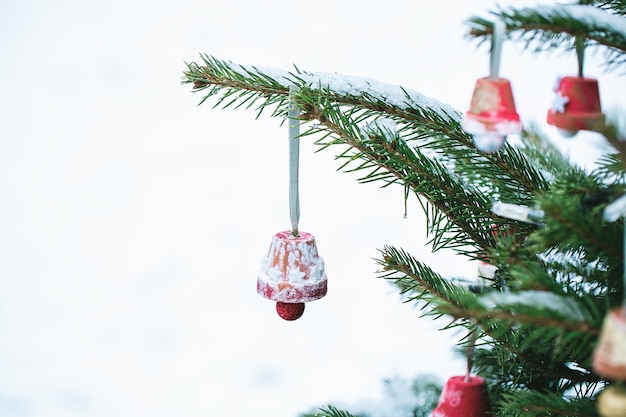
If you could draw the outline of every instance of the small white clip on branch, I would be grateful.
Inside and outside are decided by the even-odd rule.
[[[492,212],[497,215],[503,217],[537,225],[543,225],[544,211],[539,209],[533,209],[529,207],[510,203],[495,202],[492,207]]]

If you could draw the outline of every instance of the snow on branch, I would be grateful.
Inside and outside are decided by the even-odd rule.
[[[621,37],[624,43],[626,40],[626,19],[622,16],[616,15],[590,5],[544,5],[533,8],[526,8],[519,10],[520,14],[529,17],[538,16],[551,16],[575,20],[592,29],[593,32],[606,33],[610,33],[617,37]]]
[[[496,293],[492,293],[481,297],[481,301],[487,308],[491,309],[504,306],[520,305],[556,312],[575,321],[585,321],[586,318],[584,313],[573,299],[558,295],[545,291],[529,291],[514,293],[510,292]]]
[[[611,52],[616,57],[626,53],[626,17],[608,12],[600,8],[588,5],[543,5],[535,7],[514,8],[502,9],[491,13],[504,21],[509,32],[522,32],[521,38],[529,41],[535,41],[540,50],[544,50],[548,47],[555,47],[568,36],[579,36],[592,41],[597,44],[606,46]],[[486,18],[478,17],[473,17],[467,21],[471,28],[470,35],[482,37],[490,35],[493,31],[493,22]],[[541,36],[535,37],[538,32]]]
[[[435,113],[443,122],[460,121],[460,113],[451,107],[416,91],[371,79],[326,72],[311,72],[301,71],[291,72],[274,68],[236,64],[231,62],[221,61],[211,57],[203,57],[206,66],[191,64],[183,82],[193,82],[196,89],[212,85],[223,88],[254,89],[262,90],[264,85],[283,88],[280,94],[287,95],[290,87],[295,86],[315,91],[327,91],[335,96],[376,103],[382,103],[403,110],[424,110]],[[243,82],[243,84],[229,83],[229,80]],[[273,94],[279,94],[274,89]]]

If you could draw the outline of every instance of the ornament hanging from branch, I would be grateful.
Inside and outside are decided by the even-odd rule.
[[[448,379],[440,397],[437,406],[432,412],[431,417],[486,417],[490,408],[490,403],[487,391],[487,387],[485,379],[479,376],[471,375],[473,360],[474,350],[476,342],[478,329],[472,329],[468,335],[467,360],[466,374],[463,376],[454,376]]]
[[[327,277],[325,272],[323,259],[319,256],[314,236],[309,233],[298,231],[298,225],[300,216],[298,183],[299,171],[299,109],[292,98],[296,91],[292,88],[290,95],[288,114],[289,136],[289,202],[291,226],[291,230],[279,232],[274,235],[267,256],[263,259],[257,282],[257,292],[262,296],[276,302],[276,309],[279,316],[284,319],[290,321],[295,320],[302,316],[306,302],[317,300],[325,296],[327,291]]]
[[[506,28],[502,21],[495,20],[493,30],[490,61],[490,77],[479,78],[476,83],[469,110],[461,121],[461,127],[467,132],[473,135],[474,143],[477,148],[483,152],[492,153],[498,151],[504,144],[508,135],[521,132],[521,123],[520,118],[516,110],[510,83],[507,79],[500,78],[499,74],[502,40]]]
[[[558,77],[555,89],[555,95],[552,106],[547,115],[547,123],[556,126],[559,133],[564,137],[573,137],[581,130],[597,131],[604,127],[605,117],[602,112],[599,94],[598,82],[596,79],[584,77],[583,73],[585,41],[577,38],[575,42],[578,62],[578,76]]]

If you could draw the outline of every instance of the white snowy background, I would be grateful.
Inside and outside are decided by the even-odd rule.
[[[187,61],[199,61],[200,52],[243,64],[322,71],[372,78],[414,89],[465,111],[476,79],[488,74],[488,49],[464,39],[466,17],[492,9],[498,2],[457,0],[435,2],[358,0],[303,2],[281,0],[177,1],[111,0],[107,2],[4,0],[0,8],[0,417],[111,417],[222,416],[293,417],[318,405],[379,400],[383,378],[436,374],[442,379],[464,372],[464,361],[452,355],[452,346],[463,334],[436,331],[446,321],[432,322],[411,305],[403,304],[391,285],[375,277],[377,249],[386,244],[402,247],[448,276],[472,278],[476,266],[450,254],[429,254],[420,209],[412,200],[405,220],[401,187],[380,189],[378,184],[358,185],[352,175],[337,173],[332,151],[314,154],[315,146],[304,140],[301,151],[301,229],[315,234],[330,279],[328,297],[309,304],[302,319],[287,323],[276,316],[273,304],[254,292],[259,264],[275,232],[289,228],[287,193],[287,132],[278,119],[256,118],[253,110],[214,110],[180,81]],[[501,73],[512,81],[518,109],[524,120],[544,124],[556,76],[575,74],[576,58],[568,54],[534,55],[505,43]],[[615,74],[604,74],[588,56],[587,74],[599,78],[603,104],[607,110],[619,104],[620,81]],[[602,150],[603,140],[592,134],[560,142],[575,158],[591,160]]]

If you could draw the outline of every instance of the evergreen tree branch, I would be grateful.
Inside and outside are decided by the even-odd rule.
[[[326,408],[320,408],[319,412],[314,413],[312,417],[359,417],[354,415],[353,415],[346,411],[337,409],[337,408],[329,404]]]
[[[441,307],[445,305],[452,305],[458,307],[461,312],[466,305],[476,305],[476,296],[463,287],[457,286],[434,271],[430,267],[419,261],[402,249],[389,246],[385,246],[381,251],[382,258],[376,260],[377,264],[381,266],[381,278],[394,282],[401,290],[401,294],[407,295],[407,301],[424,302],[423,308],[431,307],[428,314],[442,315]]]
[[[561,47],[563,43],[568,43],[567,49],[574,49],[574,39],[579,38],[586,39],[590,46],[595,45],[601,45],[607,47],[607,66],[612,67],[626,62],[626,30],[624,24],[624,17],[589,5],[545,5],[532,8],[511,8],[506,10],[502,9],[491,13],[506,23],[508,31],[515,40],[525,41],[527,47],[534,45],[536,52]],[[493,23],[487,19],[480,17],[473,17],[467,21],[470,26],[469,36],[480,37],[490,36],[493,32]]]
[[[528,417],[549,415],[554,416],[581,417],[597,417],[597,413],[594,401],[587,398],[568,398],[558,394],[548,392],[524,391],[509,392],[504,395],[504,400],[502,405],[509,409],[518,409],[524,413],[523,415]]]
[[[550,187],[551,182],[554,178],[554,173],[566,172],[572,169],[573,166],[569,159],[551,142],[546,134],[545,135],[536,124],[532,123],[527,126],[525,126],[521,136],[522,142],[518,149],[531,161],[533,167],[543,173],[542,179],[546,182],[541,186],[541,190],[545,190]]]
[[[567,333],[567,330],[559,329],[557,322],[547,323],[553,328],[545,328],[527,324],[519,325],[515,322],[522,322],[526,319],[530,322],[534,321],[527,316],[519,319],[510,313],[501,311],[489,313],[479,311],[474,313],[470,312],[465,314],[475,316],[485,336],[491,339],[492,350],[509,352],[510,357],[503,362],[512,366],[511,360],[515,360],[515,365],[520,369],[515,373],[511,368],[499,376],[501,383],[508,383],[504,375],[511,375],[509,383],[519,387],[550,389],[556,392],[564,390],[559,384],[565,380],[570,381],[568,385],[572,386],[582,383],[596,383],[600,380],[596,374],[567,367],[566,363],[575,363],[588,366],[590,351],[580,348],[587,345],[598,336],[583,335],[580,330],[588,326],[573,326],[575,333]],[[590,333],[595,333],[595,329],[589,328]],[[478,364],[478,370],[482,367]]]
[[[576,321],[564,320],[560,317],[553,317],[549,314],[542,314],[535,311],[524,313],[520,313],[517,311],[494,310],[488,311],[481,309],[468,309],[456,307],[445,306],[440,309],[441,312],[448,314],[454,317],[461,317],[469,319],[475,319],[480,323],[492,320],[496,320],[507,323],[511,327],[518,324],[530,324],[545,328],[550,327],[557,330],[562,330],[572,332],[583,333],[589,336],[599,336],[600,329],[584,321]]]
[[[626,2],[623,0],[607,0],[603,1],[598,1],[597,6],[598,7],[605,9],[610,12],[620,15],[626,15]]]
[[[586,208],[582,203],[583,199],[601,192],[604,186],[598,177],[587,174],[578,168],[563,173],[559,179],[555,181],[550,193],[543,194],[539,198],[539,203],[546,214],[546,227],[533,233],[532,247],[537,253],[541,252],[539,248],[559,251],[563,253],[584,249],[585,256],[591,261],[599,257],[606,263],[616,264],[623,261],[621,224],[609,224],[602,219],[602,210],[607,203],[593,208]]]
[[[382,258],[377,260],[384,273],[381,277],[395,282],[401,289],[403,294],[410,293],[419,294],[409,299],[413,301],[425,301],[427,305],[431,303],[436,299],[437,312],[449,315],[456,318],[476,319],[480,321],[496,319],[509,324],[509,328],[516,324],[531,324],[543,327],[552,327],[558,330],[564,329],[571,332],[583,333],[587,336],[597,336],[599,331],[597,327],[585,321],[555,315],[553,311],[546,311],[543,306],[521,305],[518,309],[503,310],[486,309],[471,292],[454,284],[441,276],[403,250],[386,245],[381,252]]]
[[[417,194],[425,196],[431,204],[447,217],[451,221],[444,226],[436,220],[432,225],[442,227],[434,233],[437,240],[434,249],[439,247],[438,242],[446,242],[441,246],[461,248],[470,245],[476,245],[484,249],[489,245],[489,240],[483,235],[476,232],[484,229],[479,223],[485,219],[489,222],[493,221],[494,216],[489,209],[490,203],[483,194],[477,192],[457,177],[436,160],[427,157],[417,148],[410,148],[402,139],[391,142],[379,134],[370,133],[368,138],[364,140],[362,131],[354,129],[354,124],[341,109],[331,108],[327,104],[309,102],[304,105],[305,118],[317,119],[342,142],[356,149],[357,153],[350,157],[350,161],[356,158],[369,160],[372,164],[361,164],[357,169],[379,167],[392,176],[393,180],[381,176],[377,170],[360,179],[363,181],[384,178],[392,182],[397,180],[408,186]],[[447,239],[441,238],[448,232],[453,236]]]
[[[624,169],[626,169],[626,131],[625,126],[621,125],[623,118],[619,118],[617,114],[612,114],[607,117],[607,121],[603,127],[599,132],[603,135],[612,146],[617,150],[616,157],[620,159]]]
[[[241,66],[204,56],[204,65],[189,64],[184,83],[193,83],[195,91],[209,91],[201,103],[211,96],[220,95],[215,105],[225,107],[236,106],[249,108],[256,105],[259,114],[269,106],[275,107],[272,116],[285,117],[289,88],[296,84],[300,91],[294,98],[302,110],[300,118],[305,121],[317,120],[323,125],[308,132],[326,132],[318,142],[323,149],[333,144],[348,144],[353,151],[343,152],[340,157],[347,160],[342,169],[358,160],[364,161],[351,171],[370,169],[370,173],[361,178],[361,182],[382,181],[389,183],[400,182],[428,200],[428,204],[423,206],[430,222],[428,228],[434,248],[451,247],[468,254],[482,252],[492,244],[491,237],[484,226],[493,223],[502,224],[508,221],[494,217],[489,209],[494,198],[508,198],[511,202],[523,204],[531,200],[536,192],[549,187],[549,181],[517,149],[509,146],[497,154],[482,154],[473,146],[471,138],[460,127],[458,113],[449,107],[413,91],[368,80],[342,77],[336,74],[296,72],[290,73],[280,70]],[[392,120],[398,127],[398,135],[391,140],[384,132],[373,130],[366,136],[357,125],[361,122],[375,122],[382,117]]]
[[[503,307],[487,309],[479,303],[475,295],[445,279],[401,249],[386,246],[382,251],[382,259],[377,260],[384,273],[381,277],[393,281],[407,298],[407,302],[423,302],[423,309],[428,309],[426,314],[438,316],[449,315],[456,319],[463,318],[468,323],[476,323],[484,334],[489,336],[495,343],[500,344],[542,375],[551,375],[556,382],[561,378],[567,378],[574,383],[592,383],[598,381],[595,375],[574,370],[565,366],[565,362],[587,363],[590,356],[589,341],[595,339],[599,332],[599,328],[585,321],[557,315],[534,306],[523,305],[505,310]],[[555,348],[546,350],[550,343],[554,343]]]

